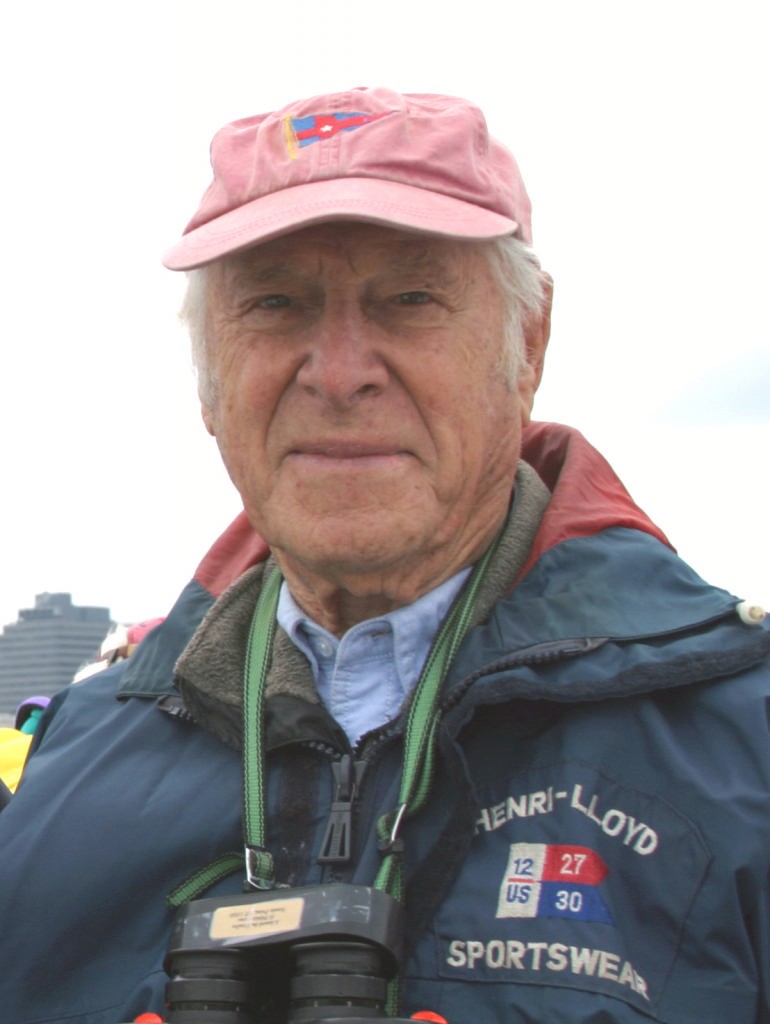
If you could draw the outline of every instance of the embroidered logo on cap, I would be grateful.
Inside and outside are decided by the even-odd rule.
[[[613,924],[613,918],[597,888],[610,872],[606,864],[596,852],[584,846],[531,843],[511,844],[507,867],[499,891],[497,918],[562,918]]]
[[[369,114],[358,112],[321,113],[302,117],[294,117],[288,116],[284,118],[284,128],[288,152],[291,158],[295,158],[298,150],[314,143],[331,138],[342,132],[350,132],[375,121],[393,112],[386,111],[379,114]]]

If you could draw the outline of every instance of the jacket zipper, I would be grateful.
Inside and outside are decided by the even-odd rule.
[[[442,713],[457,705],[473,684],[485,675],[513,669],[546,664],[592,652],[603,646],[609,641],[609,637],[596,637],[544,642],[530,647],[494,662],[486,664],[456,684],[443,700],[440,709]]]
[[[358,761],[350,754],[346,753],[331,763],[334,782],[334,794],[329,817],[317,861],[322,866],[341,866],[350,864],[352,854],[353,811],[367,764],[364,760]]]

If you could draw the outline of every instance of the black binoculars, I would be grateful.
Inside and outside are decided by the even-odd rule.
[[[405,916],[402,905],[383,892],[364,886],[333,884],[322,886],[262,891],[224,899],[202,899],[185,904],[178,912],[165,964],[169,979],[165,990],[169,1024],[387,1024],[397,1024],[398,1019],[386,1016],[389,983],[398,973]]]

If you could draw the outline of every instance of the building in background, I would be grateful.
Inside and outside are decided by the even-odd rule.
[[[17,622],[5,626],[0,636],[0,714],[13,715],[20,702],[31,695],[50,695],[70,683],[81,666],[98,655],[101,644],[111,627],[110,609],[103,607],[80,607],[73,605],[70,593],[45,593],[36,596],[34,608],[20,609]]]

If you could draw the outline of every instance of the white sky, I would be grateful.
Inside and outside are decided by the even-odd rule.
[[[770,439],[770,360],[768,299],[770,218],[768,4],[759,0],[475,0],[471,3],[393,0],[377,5],[328,1],[141,0],[119,5],[84,0],[7,2],[0,17],[3,340],[0,349],[0,435],[2,439],[2,527],[0,531],[0,624],[9,622],[42,591],[70,590],[77,604],[105,604],[123,621],[164,614],[208,547],[238,510],[238,499],[199,420],[185,338],[175,322],[182,280],[160,267],[160,254],[181,232],[209,179],[208,142],[220,124],[306,96],[359,84],[465,95],[484,108],[492,131],[516,153],[533,200],[535,245],[556,282],[553,340],[535,416],[577,425],[609,457],[633,494],[701,574],[743,596],[770,604],[767,455]]]

